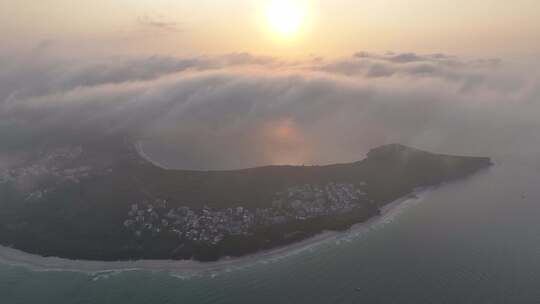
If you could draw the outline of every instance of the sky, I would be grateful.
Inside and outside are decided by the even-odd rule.
[[[540,17],[540,2],[536,0],[382,0],[374,1],[352,0],[286,0],[302,7],[300,29],[291,37],[283,37],[273,31],[267,17],[267,12],[272,0],[52,0],[45,1],[25,0],[0,0],[0,40],[2,48],[15,49],[28,48],[41,42],[54,42],[65,50],[77,53],[156,53],[174,55],[213,54],[244,52],[284,56],[344,56],[359,50],[434,53],[440,52],[476,56],[488,54],[492,57],[521,56],[534,56],[540,52]]]
[[[24,149],[42,147],[54,142],[59,145],[77,145],[89,136],[125,135],[142,142],[146,153],[164,166],[182,169],[233,169],[272,164],[324,164],[361,160],[368,150],[381,144],[400,143],[431,151],[455,154],[487,156],[502,160],[510,155],[535,161],[540,153],[540,2],[531,0],[458,0],[302,1],[197,0],[37,1],[0,1],[0,167],[13,165],[13,156],[24,155]]]

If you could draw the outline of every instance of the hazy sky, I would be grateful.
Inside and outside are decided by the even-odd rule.
[[[169,166],[196,169],[238,168],[270,164],[318,164],[358,160],[371,148],[381,144],[397,142],[435,151],[472,155],[489,155],[497,158],[509,154],[527,154],[536,160],[540,151],[540,0],[379,0],[375,1],[347,0],[219,0],[83,0],[0,0],[0,165],[14,161],[1,156],[3,148],[18,149],[56,142],[71,145],[89,135],[130,134],[146,143],[145,150]]]
[[[63,49],[75,52],[160,53],[175,55],[241,52],[262,53],[272,55],[339,55],[350,54],[358,50],[387,51],[443,52],[456,54],[498,56],[533,56],[540,52],[540,0],[380,0],[374,1],[352,0],[294,0],[303,7],[300,29],[290,37],[282,37],[271,29],[266,14],[269,0],[48,0],[0,0],[0,43],[3,49],[26,48],[43,43],[61,45]]]

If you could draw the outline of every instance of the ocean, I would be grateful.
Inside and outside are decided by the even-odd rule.
[[[92,268],[82,263],[79,270],[76,262],[53,261],[30,257],[20,260],[4,255],[0,263],[0,304],[43,303],[65,304],[86,303],[229,303],[233,304],[246,303],[322,303],[540,303],[540,289],[536,286],[540,279],[540,167],[533,162],[509,159],[498,159],[493,167],[462,181],[447,184],[420,193],[417,198],[408,199],[377,220],[344,233],[335,234],[272,254],[217,265],[213,267],[193,267],[183,272],[181,266],[164,263],[142,267],[112,264]],[[13,252],[4,248],[0,252]]]

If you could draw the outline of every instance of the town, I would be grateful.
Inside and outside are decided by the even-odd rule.
[[[323,186],[307,184],[289,188],[282,192],[276,193],[275,198],[269,208],[261,208],[251,209],[241,206],[219,210],[206,207],[197,210],[186,207],[169,208],[167,200],[158,199],[152,202],[147,201],[133,204],[127,214],[128,218],[124,222],[124,227],[133,232],[136,237],[140,237],[144,235],[156,236],[161,233],[173,233],[177,235],[180,241],[200,243],[208,245],[218,245],[226,236],[245,235],[253,235],[255,228],[283,224],[295,220],[301,221],[323,216],[346,213],[370,201],[365,191],[366,183],[355,185],[348,183],[329,183]]]
[[[48,193],[54,190],[49,182],[48,188],[42,189],[40,185],[42,180],[54,180],[57,185],[64,182],[80,183],[82,179],[91,175],[92,167],[85,165],[78,165],[73,168],[73,164],[77,162],[83,153],[82,146],[74,146],[72,147],[64,147],[48,151],[42,151],[32,163],[23,163],[22,165],[0,170],[0,185],[5,184],[12,184],[19,189],[23,189],[28,192],[25,201],[32,201],[41,200]]]

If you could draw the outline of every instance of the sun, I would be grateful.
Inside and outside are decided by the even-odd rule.
[[[306,14],[305,7],[300,0],[271,0],[268,4],[266,10],[266,17],[270,27],[276,33],[283,36],[290,36],[296,33],[300,30]]]

